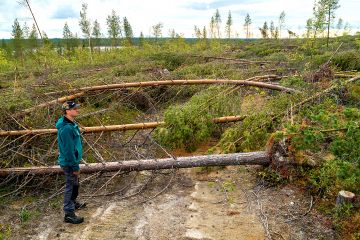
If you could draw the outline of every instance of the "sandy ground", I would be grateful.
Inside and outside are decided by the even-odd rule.
[[[78,225],[65,224],[60,206],[57,210],[47,211],[29,223],[13,236],[17,239],[127,239],[150,240],[175,239],[232,240],[291,239],[334,239],[333,231],[324,225],[324,220],[311,206],[311,197],[304,194],[299,190],[286,186],[279,188],[269,188],[260,183],[256,177],[257,167],[228,167],[209,172],[200,171],[196,169],[179,170],[175,173],[158,174],[140,193],[124,200],[123,196],[137,192],[150,176],[149,172],[140,173],[127,191],[113,196],[94,197],[86,200],[88,204],[88,208],[78,211],[78,215],[85,216],[85,223]],[[112,185],[104,189],[103,193],[122,188],[129,183],[130,176],[114,179]],[[82,195],[89,190],[90,186],[83,186]]]

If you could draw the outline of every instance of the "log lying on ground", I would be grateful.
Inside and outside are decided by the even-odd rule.
[[[41,107],[46,107],[54,105],[83,96],[86,92],[104,90],[122,89],[129,88],[147,87],[156,86],[163,86],[186,85],[202,85],[213,84],[245,86],[249,86],[280,91],[291,93],[297,92],[297,90],[277,85],[270,84],[261,82],[250,81],[246,80],[227,80],[205,79],[201,79],[199,80],[168,80],[154,81],[140,82],[124,83],[103,85],[93,86],[69,90],[69,92],[74,92],[78,91],[78,93],[71,95],[62,97],[52,101],[48,102],[26,109],[19,113],[19,115],[23,115],[28,114],[37,109]]]
[[[237,62],[245,64],[258,64],[262,65],[270,63],[275,63],[271,61],[257,61],[245,59],[241,59],[233,58],[224,57],[206,56],[196,55],[192,55],[192,57],[196,57],[208,59],[226,60],[230,61]]]
[[[235,81],[260,81],[264,80],[271,81],[281,80],[284,76],[272,74],[270,75],[263,75],[251,77],[247,79],[242,80],[214,79],[207,79],[185,80],[165,80],[155,81],[137,82],[127,83],[111,84],[94,86],[77,88],[73,89],[64,90],[45,93],[45,95],[52,95],[66,93],[83,92],[87,92],[92,91],[125,88],[145,87],[154,86],[179,85],[194,85],[217,84],[241,85],[248,85],[240,83]],[[290,89],[290,91],[295,91],[294,89]],[[278,89],[273,89],[276,90],[282,90]]]
[[[185,157],[157,159],[137,160],[104,163],[81,164],[80,167],[82,173],[91,173],[103,171],[109,172],[122,170],[123,171],[135,171],[150,170],[167,169],[190,168],[196,167],[217,166],[240,165],[269,165],[271,161],[267,152],[263,151],[259,152],[239,153],[229,154],[212,155]],[[34,167],[14,168],[0,169],[0,177],[5,177],[11,175],[20,175],[29,174],[34,175],[55,174],[62,173],[62,169],[58,166],[51,166],[47,167]]]
[[[81,127],[81,132],[86,133],[106,132],[113,131],[120,131],[135,130],[150,129],[155,128],[166,123],[164,122],[149,122],[147,123],[137,123],[133,124],[113,125],[103,126],[85,127]],[[4,131],[0,130],[0,137],[11,136],[34,135],[53,134],[57,134],[57,129],[29,129],[25,130]],[[239,121],[243,120],[246,116],[227,116],[213,119],[214,123],[226,123]]]

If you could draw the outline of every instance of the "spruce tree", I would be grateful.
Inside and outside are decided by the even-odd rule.
[[[231,11],[229,11],[228,18],[226,24],[226,34],[229,40],[231,38],[232,28],[233,22],[231,14]]]

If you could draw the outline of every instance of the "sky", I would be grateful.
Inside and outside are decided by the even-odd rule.
[[[234,37],[237,32],[239,37],[244,37],[243,23],[247,12],[252,17],[254,37],[259,36],[260,32],[256,30],[263,25],[264,21],[278,23],[278,17],[283,10],[286,14],[286,28],[296,32],[302,32],[307,19],[311,17],[314,0],[198,0],[90,0],[86,1],[70,0],[30,0],[31,6],[41,30],[46,32],[49,38],[62,37],[63,25],[67,22],[72,32],[82,36],[79,26],[79,17],[82,3],[88,3],[88,16],[92,21],[99,20],[103,37],[107,36],[106,18],[114,9],[121,18],[126,16],[133,28],[134,36],[139,36],[141,31],[146,36],[150,35],[152,26],[160,22],[164,25],[162,33],[164,37],[169,36],[169,29],[175,29],[176,33],[182,34],[186,37],[194,37],[194,24],[201,28],[208,27],[211,18],[217,9],[219,9],[222,21],[223,30],[227,19],[228,12],[231,11],[233,20]],[[11,38],[11,28],[16,17],[22,25],[26,23],[31,28],[33,21],[29,9],[19,4],[17,0],[0,0],[0,38]],[[360,29],[360,0],[339,0],[340,7],[336,12],[336,18],[341,17],[345,22],[349,22],[353,31]]]

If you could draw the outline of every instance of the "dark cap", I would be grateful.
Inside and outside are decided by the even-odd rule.
[[[77,104],[73,101],[65,101],[67,102],[63,103],[62,108],[63,110],[67,110],[79,108],[80,106],[80,104]]]

